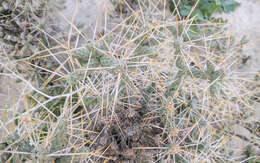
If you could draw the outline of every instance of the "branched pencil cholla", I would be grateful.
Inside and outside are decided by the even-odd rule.
[[[29,84],[31,80],[26,73],[20,73],[14,70],[5,71],[25,82],[32,89],[31,93],[25,95],[27,103],[23,112],[8,120],[8,123],[17,122],[15,132],[6,137],[1,145],[1,158],[3,162],[9,160],[23,162],[27,160],[51,162],[117,162],[121,161],[144,162],[230,162],[234,161],[230,150],[225,146],[231,134],[230,129],[238,120],[242,122],[253,112],[257,102],[254,98],[259,91],[255,89],[257,81],[245,79],[237,70],[239,59],[239,54],[242,44],[235,43],[234,39],[224,28],[222,23],[213,23],[207,20],[196,21],[196,17],[180,17],[177,12],[169,12],[169,3],[164,0],[159,1],[151,0],[114,1],[116,19],[111,18],[107,31],[93,39],[77,38],[85,36],[75,29],[65,38],[54,38],[43,28],[36,31],[40,34],[34,37],[44,36],[30,56],[20,56],[15,62],[28,66],[36,82]],[[66,59],[59,60],[60,55]],[[178,7],[173,9],[178,12]],[[80,44],[76,43],[80,39]]]

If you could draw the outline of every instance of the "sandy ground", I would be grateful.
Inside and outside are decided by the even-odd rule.
[[[237,42],[245,35],[250,42],[244,46],[242,55],[246,56],[250,56],[250,58],[246,64],[242,67],[240,71],[249,72],[260,72],[260,20],[259,16],[260,6],[260,0],[236,0],[241,3],[241,6],[236,9],[235,12],[228,14],[222,14],[222,17],[228,20],[228,27],[231,32],[235,35]],[[236,157],[240,157],[243,153],[243,152],[249,144],[245,141],[235,136],[234,136],[229,143],[229,147],[233,150]],[[233,131],[250,139],[254,137],[248,130],[243,127],[238,125],[233,126]],[[260,105],[254,109],[256,110],[252,117],[247,120],[250,122],[260,122]],[[260,155],[260,149],[255,148],[256,153]],[[258,137],[258,144],[260,144],[260,140]]]
[[[244,66],[244,71],[259,71],[260,69],[260,17],[259,19],[260,1],[258,0],[237,0],[242,5],[236,9],[235,12],[233,12],[229,14],[222,14],[222,17],[228,20],[228,26],[229,28],[236,37],[236,41],[240,40],[243,36],[246,36],[249,41],[245,46],[243,55],[247,56],[251,56],[250,62],[246,63],[248,64]]]
[[[24,102],[24,95],[28,90],[26,86],[21,82],[19,82],[15,79],[11,77],[7,76],[0,75],[0,142],[8,133],[13,131],[15,126],[14,123],[8,124],[6,124],[6,121],[11,118],[15,116],[16,116],[17,113],[21,112],[25,109]],[[5,66],[10,68],[14,66],[6,65],[5,63]],[[0,62],[4,60],[1,58],[2,59]]]
[[[96,33],[100,32],[104,29],[106,28],[106,22],[108,15],[112,10],[113,9],[112,5],[109,0],[68,0],[64,3],[61,3],[60,6],[59,11],[54,12],[54,16],[56,17],[55,21],[62,30],[64,32],[69,32],[72,24],[76,26],[80,32],[84,32],[89,38],[93,37]],[[75,32],[75,28],[73,27],[73,28]]]

